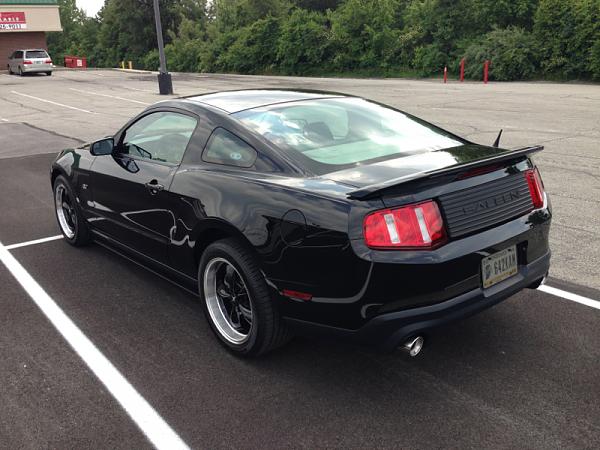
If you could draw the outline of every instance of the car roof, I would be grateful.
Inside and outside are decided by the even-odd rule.
[[[282,89],[248,89],[246,90],[224,91],[185,97],[187,101],[209,105],[222,110],[230,114],[249,109],[275,104],[305,100],[329,98],[342,97],[347,96],[344,94],[321,91],[286,90]]]

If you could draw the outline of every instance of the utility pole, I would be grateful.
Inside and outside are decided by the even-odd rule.
[[[159,92],[162,95],[166,95],[173,94],[173,91],[171,75],[167,72],[166,61],[164,50],[164,46],[160,13],[158,0],[153,0],[154,8],[154,12],[157,36],[160,63],[160,67],[158,76]]]

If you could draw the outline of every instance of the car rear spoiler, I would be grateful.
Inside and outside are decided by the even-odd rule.
[[[352,199],[364,200],[375,195],[388,188],[419,179],[428,179],[443,175],[445,176],[484,166],[493,163],[498,163],[504,161],[519,159],[531,154],[536,153],[544,149],[542,145],[525,147],[500,153],[494,156],[477,160],[462,164],[455,165],[432,171],[426,171],[414,173],[406,176],[392,179],[379,183],[363,187],[348,193],[348,197]]]

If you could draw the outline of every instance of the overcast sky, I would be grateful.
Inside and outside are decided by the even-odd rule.
[[[97,14],[97,13],[104,4],[104,0],[76,0],[77,6],[82,9],[86,12],[88,16],[93,16]]]

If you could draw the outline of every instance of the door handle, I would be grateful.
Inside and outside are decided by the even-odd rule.
[[[152,181],[145,183],[145,188],[149,191],[151,195],[155,195],[160,191],[164,190],[164,186],[158,183],[157,180],[152,180]]]

